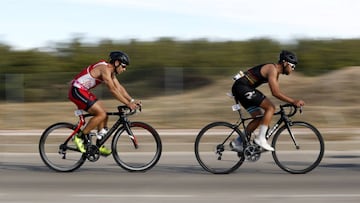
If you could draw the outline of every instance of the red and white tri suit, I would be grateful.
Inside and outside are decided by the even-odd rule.
[[[105,65],[109,64],[106,61],[102,60],[94,64],[90,65],[84,69],[78,74],[75,77],[71,82],[71,86],[69,90],[68,96],[69,100],[70,100],[77,105],[78,109],[81,109],[86,111],[98,100],[96,96],[92,93],[91,94],[90,90],[103,82],[102,80],[94,78],[90,73],[91,71],[92,70],[100,65]]]

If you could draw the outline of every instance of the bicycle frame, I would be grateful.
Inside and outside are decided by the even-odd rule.
[[[277,131],[280,127],[283,122],[288,131],[291,136],[291,138],[297,148],[299,148],[299,147],[296,141],[295,137],[290,129],[291,124],[292,126],[292,121],[288,118],[296,114],[297,109],[293,106],[289,104],[284,104],[286,105],[280,105],[280,109],[279,111],[274,113],[274,115],[280,115],[280,117],[278,121],[270,128],[269,129],[266,135],[266,139],[270,139]],[[238,122],[235,125],[237,129],[241,124],[245,132],[246,128],[246,121],[250,120],[261,119],[264,115],[260,115],[255,117],[244,117],[244,116],[240,108],[238,109],[237,109],[240,118]],[[286,107],[293,107],[294,109],[288,114],[287,115],[284,108]],[[245,134],[246,141],[250,143],[250,140],[251,134]],[[230,138],[232,134],[235,130],[229,136]]]
[[[124,112],[119,109],[119,112],[106,112],[107,116],[119,116],[118,120],[112,126],[104,137],[96,143],[96,146],[99,147],[103,145],[111,136],[117,129],[117,133],[121,133],[120,134],[125,130],[128,134],[129,138],[131,139],[133,143],[135,148],[138,148],[138,146],[136,138],[133,134],[130,128],[128,119]],[[82,127],[86,124],[86,122],[85,118],[87,117],[91,117],[94,115],[90,114],[84,113],[80,110],[75,110],[75,114],[79,116],[79,121],[74,131],[67,140],[66,142],[72,138],[76,133],[80,131]]]

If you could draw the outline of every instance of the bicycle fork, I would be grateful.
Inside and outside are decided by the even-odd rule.
[[[134,146],[136,150],[137,148],[138,150],[138,143],[136,137],[133,133],[131,129],[130,128],[129,124],[127,123],[123,124],[125,125],[125,129]]]
[[[291,130],[290,128],[291,124],[292,126],[291,121],[287,122],[285,122],[286,127],[294,144],[296,149],[299,150],[300,148],[300,147],[297,142],[295,136]]]
[[[284,119],[281,121],[278,121],[275,125],[269,132],[266,136],[267,140],[268,139],[272,136],[273,133],[277,132],[278,129],[282,121],[283,122],[284,122],[284,126],[285,125],[288,132],[294,144],[296,149],[299,150],[300,148],[300,147],[297,142],[295,136],[292,131],[290,127],[293,125],[291,120],[288,117],[284,116]]]

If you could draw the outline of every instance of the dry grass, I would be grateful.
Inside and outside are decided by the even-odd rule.
[[[285,93],[293,97],[305,100],[306,104],[303,115],[298,115],[294,120],[304,120],[314,124],[319,127],[356,127],[360,126],[360,108],[359,101],[360,97],[358,91],[360,88],[360,67],[350,67],[345,69],[327,74],[319,77],[306,77],[296,74],[289,76],[280,76],[281,89]],[[144,107],[143,112],[131,119],[148,122],[157,128],[176,128],[185,129],[190,128],[199,129],[207,123],[220,120],[232,122],[236,121],[238,117],[237,113],[231,111],[231,105],[233,105],[233,100],[226,95],[230,90],[232,84],[231,78],[220,79],[210,86],[190,91],[177,95],[151,98],[143,101]],[[0,129],[43,129],[53,123],[61,121],[76,122],[76,118],[73,113],[75,106],[69,102],[53,103],[0,103]],[[114,106],[119,104],[114,100],[103,101],[108,110],[115,110]],[[263,85],[261,89],[265,94],[270,95],[267,86]],[[277,100],[269,96],[276,104],[280,104]]]

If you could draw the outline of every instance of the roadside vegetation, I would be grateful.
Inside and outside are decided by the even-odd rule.
[[[21,51],[17,51],[4,44],[0,44],[0,101],[38,102],[53,101],[66,101],[66,93],[69,80],[84,67],[91,63],[101,59],[107,59],[108,52],[112,50],[122,50],[129,54],[132,61],[125,75],[120,75],[119,79],[129,86],[134,93],[146,98],[165,95],[171,93],[177,94],[181,88],[180,94],[212,84],[220,77],[229,77],[240,69],[244,70],[249,67],[262,62],[276,62],[280,49],[288,49],[297,53],[300,62],[296,69],[297,72],[307,76],[319,76],[346,67],[360,65],[360,39],[352,39],[342,40],[338,39],[318,40],[298,39],[289,44],[285,44],[269,39],[256,39],[245,41],[232,41],[214,42],[203,39],[188,41],[180,41],[170,38],[160,38],[152,42],[133,40],[116,41],[108,40],[103,40],[93,44],[83,43],[80,38],[74,38],[68,43],[55,43],[46,48]],[[112,97],[105,91],[102,95],[105,99]]]

